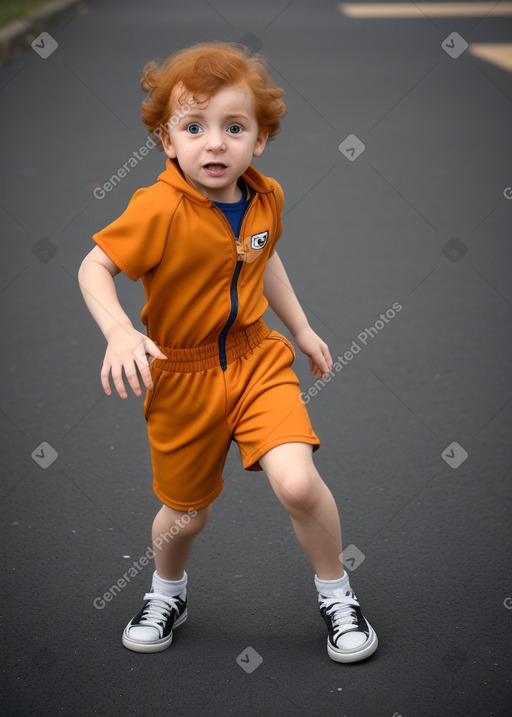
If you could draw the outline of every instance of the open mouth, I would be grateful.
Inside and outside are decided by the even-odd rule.
[[[227,168],[225,164],[219,163],[210,163],[203,166],[203,169],[211,176],[221,176],[225,172]]]

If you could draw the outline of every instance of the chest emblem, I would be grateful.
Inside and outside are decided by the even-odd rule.
[[[258,250],[263,248],[266,244],[268,240],[268,231],[264,231],[253,235],[250,238],[250,248],[254,250]]]
[[[238,240],[236,241],[238,255],[247,263],[252,263],[261,255],[260,252],[267,244],[269,236],[269,230],[260,232],[253,235],[242,240]]]

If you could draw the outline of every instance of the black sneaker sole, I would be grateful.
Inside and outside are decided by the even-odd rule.
[[[127,626],[123,632],[122,639],[122,643],[126,648],[136,652],[145,653],[153,653],[165,650],[172,644],[173,638],[173,633],[174,629],[186,621],[187,617],[187,608],[178,618],[177,618],[173,624],[173,628],[167,637],[156,641],[150,642],[139,641],[129,637],[128,632],[131,622]]]

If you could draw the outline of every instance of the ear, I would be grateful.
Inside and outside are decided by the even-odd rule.
[[[257,138],[253,152],[253,156],[261,156],[266,146],[268,139],[269,135],[268,130],[266,130],[259,133]]]
[[[171,159],[177,158],[176,152],[172,144],[170,136],[168,132],[163,132],[160,137],[165,154]]]

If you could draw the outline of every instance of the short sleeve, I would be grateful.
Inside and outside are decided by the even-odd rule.
[[[174,209],[169,193],[160,184],[136,191],[122,215],[92,237],[94,241],[103,250],[122,272],[135,281],[159,263],[164,252]]]

